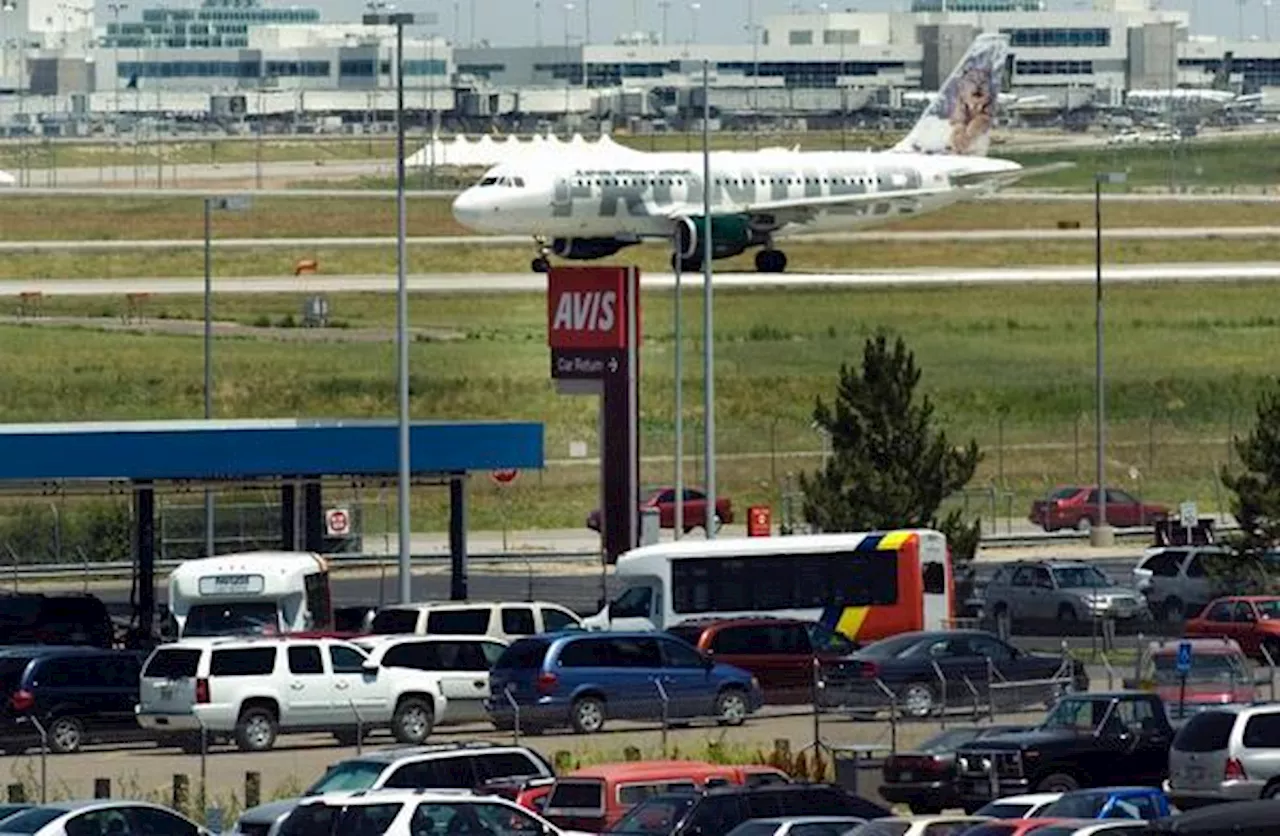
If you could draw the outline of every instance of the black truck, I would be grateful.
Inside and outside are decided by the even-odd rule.
[[[1122,692],[1069,695],[1059,700],[1039,726],[1029,730],[976,740],[960,747],[956,754],[957,793],[965,809],[971,812],[998,797],[1033,792],[1064,792],[1081,788],[1121,784],[1159,786],[1167,772],[1168,754],[1174,733],[1161,698],[1151,692]]]

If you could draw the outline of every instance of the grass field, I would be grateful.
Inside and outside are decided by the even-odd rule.
[[[1077,168],[1026,179],[1022,185],[1074,189],[1091,188],[1094,171],[1126,170],[1130,178],[1126,188],[1219,188],[1275,186],[1280,179],[1280,136],[1221,136],[1165,145],[1069,147],[1059,151],[1026,151],[1009,144],[997,144],[992,152],[1030,166],[1063,161],[1074,162]],[[150,176],[146,170],[161,165],[309,161],[321,166],[326,162],[394,159],[394,142],[391,137],[352,138],[267,138],[261,143],[251,140],[194,140],[178,142],[65,143],[40,141],[0,143],[0,170],[122,166],[138,168],[144,184]],[[819,131],[798,133],[765,133],[716,133],[711,140],[716,150],[749,150],[760,147],[800,147],[805,150],[861,150],[884,147],[899,138],[896,133]],[[648,151],[697,151],[700,147],[700,137],[686,134],[615,135],[618,143]],[[408,144],[414,151],[425,141],[421,133],[411,132]],[[352,180],[352,186],[385,186],[385,180]],[[414,173],[412,179],[421,185],[427,176]],[[1046,133],[1045,143],[1055,139]]]
[[[203,236],[201,200],[194,198],[153,198],[21,197],[0,194],[0,240],[86,240],[199,239]],[[214,220],[214,235],[226,238],[245,238],[371,236],[395,234],[394,200],[362,199],[321,201],[283,198],[256,199],[246,211],[218,213]],[[881,227],[887,230],[1002,229],[1054,229],[1061,223],[1093,227],[1093,206],[1087,203],[1001,201],[974,201]],[[1168,202],[1140,203],[1113,202],[1104,206],[1106,228],[1146,226],[1245,226],[1280,224],[1280,204]],[[468,234],[453,220],[448,199],[416,198],[408,202],[408,233],[413,236]]]
[[[969,507],[1022,515],[1029,501],[1055,483],[1092,477],[1093,291],[1088,287],[1042,286],[858,291],[722,291],[717,294],[717,403],[720,487],[740,505],[778,500],[790,473],[816,464],[821,442],[809,427],[814,397],[830,395],[841,363],[858,361],[864,337],[883,330],[904,334],[920,357],[924,386],[956,440],[976,437],[986,451]],[[1116,287],[1108,292],[1108,466],[1115,481],[1150,498],[1172,502],[1193,497],[1210,510],[1221,502],[1215,472],[1230,456],[1227,437],[1248,425],[1257,391],[1273,377],[1280,338],[1280,286],[1240,284]],[[411,324],[461,333],[463,339],[413,344],[413,412],[417,418],[505,418],[545,421],[548,459],[565,459],[571,440],[595,441],[595,413],[592,399],[557,396],[548,381],[543,299],[537,295],[474,295],[414,297]],[[0,347],[7,359],[0,421],[24,421],[198,417],[201,413],[201,343],[199,338],[33,326],[0,326]],[[219,417],[322,416],[366,417],[394,415],[393,344],[312,343],[247,338],[217,340],[216,413]],[[507,492],[508,525],[575,527],[596,498],[596,474],[591,466],[562,462],[521,480]],[[669,293],[645,297],[642,426],[644,455],[670,454],[672,433],[672,328]],[[698,482],[701,392],[697,348],[701,311],[696,292],[686,299],[688,476]],[[298,314],[300,299],[286,296],[217,299],[217,316],[247,323]],[[391,298],[377,295],[332,296],[333,314],[351,326],[391,326]],[[485,479],[473,487],[472,527],[497,528],[503,515],[494,488]],[[418,491],[418,528],[443,528],[446,498],[440,489]],[[153,316],[197,317],[199,299],[153,298]],[[94,313],[101,301],[49,300],[48,313]],[[670,480],[671,463],[653,462],[645,466],[646,483]]]
[[[1094,262],[1093,244],[1089,240],[1041,242],[1029,248],[1027,242],[895,243],[808,242],[790,241],[783,244],[793,271],[842,271],[852,269],[964,268],[968,267],[1081,264]],[[0,279],[170,277],[203,275],[203,257],[199,248],[174,250],[97,253],[68,252],[6,255],[0,260]],[[214,270],[217,277],[292,275],[299,259],[315,259],[325,275],[389,274],[395,271],[395,249],[390,245],[378,248],[349,248],[282,246],[227,250],[215,255]],[[1117,241],[1106,244],[1103,255],[1107,263],[1200,262],[1254,261],[1274,259],[1277,246],[1275,239],[1189,239]],[[534,253],[532,243],[528,246],[422,245],[409,247],[409,273],[506,273],[527,271]],[[669,271],[669,250],[657,244],[645,244],[625,250],[625,261],[647,271]],[[754,272],[754,250],[716,263],[717,272]]]

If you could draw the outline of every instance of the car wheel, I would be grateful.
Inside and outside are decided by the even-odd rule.
[[[1265,651],[1264,660],[1268,655],[1272,663],[1280,663],[1280,639],[1272,637],[1264,638],[1261,644],[1261,648]]]
[[[1162,619],[1166,622],[1172,624],[1180,623],[1185,620],[1184,604],[1177,597],[1170,597],[1164,604],[1162,610]]]
[[[1054,792],[1062,793],[1069,792],[1079,789],[1079,784],[1077,780],[1070,775],[1063,773],[1054,773],[1046,777],[1039,782],[1036,787],[1036,791],[1045,793]]]
[[[431,706],[420,698],[411,697],[400,700],[392,719],[392,732],[398,743],[414,745],[423,743],[429,736],[433,728],[434,719]]]
[[[1271,800],[1280,797],[1280,782],[1276,781],[1272,781],[1263,788],[1260,798],[1267,800]]]
[[[1068,604],[1062,604],[1059,608],[1057,614],[1058,621],[1069,622],[1074,622],[1078,620],[1077,614],[1074,608]]]
[[[748,713],[748,702],[745,694],[741,689],[731,688],[722,691],[717,697],[714,710],[714,715],[720,725],[733,726],[743,725]]]
[[[935,695],[930,684],[923,682],[915,682],[907,685],[903,688],[899,696],[899,706],[902,713],[906,716],[914,718],[923,718],[928,716],[933,712],[936,700]]]
[[[606,717],[605,703],[597,697],[587,696],[576,699],[571,708],[570,715],[571,724],[574,731],[581,734],[591,734],[601,731],[604,726]]]
[[[54,719],[49,725],[47,731],[48,746],[50,751],[57,754],[73,753],[79,750],[83,744],[84,730],[82,722],[74,716],[64,716]]]
[[[235,739],[237,747],[243,751],[266,751],[272,748],[278,732],[278,721],[274,712],[264,707],[251,707],[241,713],[235,728]]]
[[[1088,534],[1090,533],[1093,526],[1092,520],[1087,516],[1079,519],[1075,526],[1075,530],[1081,533]]]

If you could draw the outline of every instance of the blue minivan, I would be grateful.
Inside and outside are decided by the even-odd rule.
[[[663,694],[666,699],[665,719],[678,722],[710,717],[725,725],[739,725],[763,703],[759,684],[750,673],[732,666],[713,662],[682,640],[668,635],[650,632],[587,633],[578,631],[545,634],[519,639],[508,647],[490,671],[491,696],[485,705],[494,726],[504,731],[514,728],[517,704],[521,729],[526,731],[568,725],[581,734],[601,731],[607,719],[658,720],[664,717]]]

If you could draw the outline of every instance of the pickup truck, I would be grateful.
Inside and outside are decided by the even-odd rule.
[[[999,797],[1032,792],[1071,792],[1081,788],[1126,785],[1160,786],[1167,772],[1168,755],[1174,732],[1160,696],[1149,692],[1125,691],[1108,693],[1074,694],[1061,698],[1038,726],[1032,729],[964,744],[956,752],[957,795],[966,811],[972,811]]]

